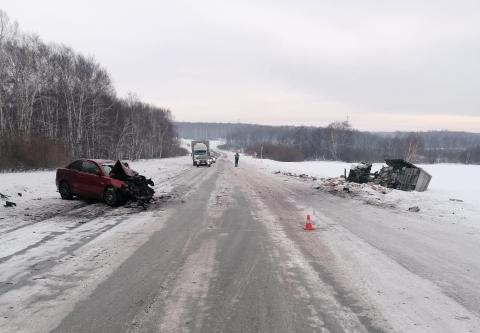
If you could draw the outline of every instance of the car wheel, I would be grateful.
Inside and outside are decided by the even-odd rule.
[[[70,189],[70,188],[69,184],[65,181],[64,181],[60,183],[59,188],[59,192],[63,200],[69,200],[73,199],[73,195]]]
[[[104,192],[104,202],[108,205],[114,207],[118,206],[120,204],[121,200],[120,195],[117,190],[113,187],[107,187]]]

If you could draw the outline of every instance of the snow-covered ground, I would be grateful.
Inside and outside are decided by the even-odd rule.
[[[122,213],[127,214],[131,211],[136,211],[136,208],[122,207],[115,209],[109,209],[104,203],[81,200],[66,201],[61,199],[55,184],[55,171],[43,171],[39,172],[0,173],[0,193],[7,197],[3,199],[0,208],[0,253],[5,257],[16,252],[18,247],[24,248],[29,242],[33,245],[41,241],[45,235],[53,231],[62,232],[85,220],[112,214],[118,215]],[[175,183],[174,179],[181,176],[183,172],[190,168],[190,161],[188,157],[181,157],[159,160],[143,160],[130,163],[132,168],[142,174],[152,178],[155,183],[154,188],[156,192],[154,198],[170,192]],[[15,207],[4,207],[3,202],[7,200],[17,203]],[[25,235],[24,226],[30,226],[31,231],[30,235]],[[66,222],[73,219],[75,224],[64,223],[60,226],[60,222]],[[90,232],[95,233],[97,229],[89,228]],[[85,234],[78,234],[82,237],[89,236]],[[98,228],[106,227],[100,224]],[[17,241],[23,239],[22,243]]]
[[[431,183],[427,192],[438,196],[460,199],[468,203],[475,205],[480,205],[480,177],[478,176],[480,172],[480,165],[445,164],[431,164],[429,165],[419,165],[433,176]]]
[[[61,200],[55,184],[55,176],[56,170],[50,171],[41,171],[10,173],[0,173],[0,234],[13,228],[17,228],[24,224],[41,220],[55,215],[63,211],[79,208],[91,203],[81,200],[65,201]],[[171,187],[170,179],[190,168],[190,157],[184,157],[155,160],[143,160],[130,162],[131,167],[135,170],[153,180],[155,184],[154,188],[157,196],[170,191]],[[3,205],[7,200],[16,203],[16,207],[8,208]]]
[[[175,237],[182,234],[196,240],[191,231],[196,228],[197,235],[206,235],[202,247],[194,242],[176,242],[191,247],[192,251],[174,251],[168,248],[175,262],[185,262],[173,284],[165,313],[173,323],[179,323],[192,299],[206,299],[207,291],[214,295],[227,294],[224,289],[216,290],[209,284],[216,275],[214,257],[221,249],[218,244],[230,244],[226,237],[244,235],[236,244],[252,244],[256,241],[272,241],[273,255],[280,268],[280,276],[286,277],[290,286],[298,285],[298,294],[310,304],[317,299],[319,312],[332,311],[339,316],[352,319],[350,312],[327,295],[353,290],[369,307],[364,311],[377,310],[385,316],[386,331],[413,332],[467,332],[478,327],[478,296],[476,279],[480,273],[478,262],[475,256],[479,249],[478,208],[467,196],[478,191],[478,181],[469,181],[469,172],[460,165],[425,166],[426,170],[439,178],[457,168],[464,182],[451,190],[446,183],[432,183],[431,189],[425,193],[396,191],[369,185],[348,184],[349,192],[342,189],[347,185],[338,177],[349,164],[326,162],[284,163],[241,156],[239,168],[227,168],[221,160],[216,168],[192,168],[190,156],[177,158],[131,162],[132,167],[155,181],[156,198],[167,193],[182,200],[171,200],[168,205],[160,199],[145,211],[137,207],[111,208],[102,203],[78,200],[64,201],[60,199],[54,184],[55,171],[0,174],[0,190],[19,205],[13,208],[0,207],[0,332],[24,332],[50,331],[82,300],[87,299],[102,282],[127,264],[132,255],[155,233]],[[236,227],[250,214],[269,231],[266,238],[257,238],[259,232],[242,232],[246,226]],[[338,277],[342,288],[334,290],[320,278],[314,262],[326,264],[327,271]],[[313,218],[318,230],[313,233],[300,232],[305,212],[318,212]],[[212,238],[228,210],[230,234],[219,229],[218,238]],[[204,206],[198,204],[203,183],[212,188]],[[193,211],[180,221],[185,228],[166,228],[179,225],[179,212],[185,211],[187,206]],[[206,213],[205,224],[192,222],[199,209]],[[158,312],[146,313],[142,308],[140,318],[158,317]],[[244,276],[223,276],[228,281],[245,278],[250,279],[250,272]],[[420,205],[421,211],[415,214],[406,210],[413,205]],[[211,177],[211,182],[200,182],[207,171]],[[234,256],[241,264],[250,258]],[[180,253],[192,253],[191,257],[176,257]],[[309,174],[314,177],[297,177],[292,174]],[[228,162],[233,164],[233,154],[228,152]],[[315,191],[331,191],[336,197]],[[271,275],[270,265],[265,265],[265,272]],[[231,264],[233,257],[227,256],[224,260]],[[188,192],[198,194],[188,199]],[[168,261],[166,271],[174,266]],[[383,208],[365,206],[363,202]],[[255,272],[253,276],[262,277],[262,273]],[[466,201],[450,201],[451,197]]]
[[[424,192],[407,192],[363,184],[352,184],[348,185],[355,197],[368,203],[398,209],[404,211],[413,206],[418,206],[421,210],[420,215],[426,218],[454,223],[465,222],[476,227],[480,228],[480,180],[478,176],[480,169],[480,165],[443,164],[419,165],[433,176],[428,190]],[[241,162],[254,165],[267,172],[272,173],[280,171],[282,176],[287,173],[298,175],[305,174],[318,179],[305,178],[305,181],[311,181],[314,187],[329,191],[335,189],[341,194],[346,182],[339,178],[347,169],[347,175],[351,165],[350,163],[325,161],[288,162],[280,162],[267,159],[260,160],[247,156],[241,156]],[[383,164],[374,164],[372,171],[379,170]]]
[[[0,331],[7,332],[27,331],[32,332],[46,332],[53,328],[48,325],[72,310],[75,303],[90,292],[140,246],[146,242],[154,232],[162,228],[169,213],[161,209],[163,194],[173,194],[175,185],[191,170],[190,157],[180,157],[157,160],[144,160],[131,162],[131,167],[140,173],[152,178],[155,183],[156,209],[143,210],[135,205],[115,208],[108,207],[104,203],[81,200],[62,201],[55,187],[55,171],[8,173],[0,173],[0,193],[9,198],[2,198],[0,202],[0,290]],[[8,208],[3,205],[5,200],[14,201],[18,206]],[[20,312],[30,320],[24,322],[15,315]],[[41,299],[46,300],[36,307],[29,303]],[[61,299],[55,298],[60,289],[66,293]],[[51,319],[40,325],[40,319],[46,315]]]

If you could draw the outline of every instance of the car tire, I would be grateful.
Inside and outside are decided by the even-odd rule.
[[[118,190],[113,187],[110,186],[105,189],[104,194],[104,202],[108,205],[112,207],[115,207],[121,204],[121,195],[118,191]]]
[[[63,200],[72,200],[73,198],[73,193],[72,193],[69,185],[66,181],[62,181],[59,185],[59,192]]]

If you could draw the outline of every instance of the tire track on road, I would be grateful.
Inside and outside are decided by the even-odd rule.
[[[166,295],[173,290],[183,268],[187,265],[189,256],[197,250],[199,245],[197,241],[202,230],[208,230],[206,222],[202,217],[205,212],[204,208],[208,199],[203,193],[210,193],[215,187],[215,177],[218,168],[208,168],[189,172],[187,177],[176,188],[176,199],[165,206],[168,216],[162,229],[151,234],[148,240],[132,254],[105,280],[92,292],[91,296],[77,303],[74,310],[63,319],[53,332],[85,332],[108,331],[114,332],[131,330],[135,331],[150,330],[157,325],[155,318],[148,317],[150,313],[159,314],[165,307]],[[152,214],[160,214],[160,210],[154,210]],[[87,324],[85,318],[90,318]],[[207,249],[206,254],[212,251]],[[115,307],[110,306],[115,303]]]
[[[0,330],[8,332],[32,332],[51,329],[65,317],[76,302],[87,297],[93,289],[136,250],[149,240],[152,233],[164,227],[164,220],[171,214],[171,209],[182,205],[181,201],[188,197],[200,184],[201,172],[186,172],[182,183],[172,189],[176,194],[175,199],[157,202],[149,211],[134,214],[129,208],[122,207],[113,209],[101,204],[96,205],[102,216],[96,217],[98,212],[90,210],[73,210],[68,215],[71,219],[61,220],[57,217],[32,226],[23,229],[32,232],[32,228],[44,227],[48,239],[41,241],[27,249],[22,249],[14,255],[4,260],[0,265],[1,272],[14,274],[18,270],[14,283],[2,284],[0,291]],[[36,321],[35,326],[31,321],[34,317]],[[25,315],[30,318],[25,321]],[[40,251],[46,251],[43,255]]]

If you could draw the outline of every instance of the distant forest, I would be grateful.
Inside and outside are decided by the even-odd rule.
[[[335,122],[325,127],[266,126],[249,124],[193,123],[179,122],[177,126],[181,137],[196,139],[222,139],[226,141],[226,147],[232,149],[238,149],[250,154],[282,161],[327,160],[338,160],[350,162],[368,161],[373,162],[380,162],[387,158],[402,158],[415,163],[453,163],[480,164],[480,134],[463,132],[438,131],[422,132],[405,132],[383,133],[367,132],[355,130],[349,122]]]
[[[180,150],[175,126],[172,121],[170,111],[144,103],[132,96],[125,99],[117,97],[109,73],[92,58],[84,56],[63,45],[44,43],[38,36],[21,32],[16,22],[12,22],[6,14],[0,10],[0,169],[36,168],[58,166],[73,158],[81,157],[123,159],[158,158],[176,155]]]

